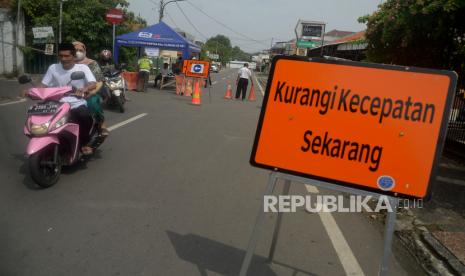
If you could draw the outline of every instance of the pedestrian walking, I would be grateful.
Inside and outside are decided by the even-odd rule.
[[[151,59],[150,60],[145,52],[142,57],[138,60],[138,67],[139,71],[138,78],[137,91],[141,92],[145,92],[149,78],[151,69],[153,67],[153,63]]]
[[[237,78],[236,83],[237,86],[235,99],[239,99],[239,98],[242,94],[242,100],[245,100],[248,84],[249,78],[251,82],[253,85],[253,82],[251,78],[252,74],[250,70],[248,68],[248,63],[245,63],[243,68],[239,69]]]

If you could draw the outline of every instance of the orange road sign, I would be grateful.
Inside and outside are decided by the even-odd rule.
[[[326,181],[338,184],[395,196],[423,198],[428,195],[445,139],[446,128],[457,80],[456,72],[342,61],[334,61],[283,56],[274,58],[266,91],[251,157],[251,164],[255,166]]]
[[[207,78],[208,76],[209,71],[210,63],[206,61],[194,60],[185,60],[183,63],[183,72],[187,77],[202,78]]]

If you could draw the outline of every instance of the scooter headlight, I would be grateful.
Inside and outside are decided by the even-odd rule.
[[[43,124],[31,124],[30,129],[31,134],[36,135],[43,135],[47,133],[50,124],[51,123],[47,122]]]
[[[115,90],[115,89],[119,89],[123,87],[123,83],[122,80],[117,80],[115,81],[111,81],[109,87],[110,85],[110,89]]]
[[[68,119],[67,116],[63,116],[62,118],[58,120],[55,124],[54,129],[56,129],[62,126],[67,123]]]

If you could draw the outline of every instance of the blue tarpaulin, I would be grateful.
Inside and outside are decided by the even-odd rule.
[[[163,22],[147,27],[137,31],[121,35],[116,37],[115,40],[114,59],[116,63],[118,63],[119,53],[119,46],[138,47],[147,47],[164,49],[169,50],[182,51],[183,59],[189,59],[192,53],[200,53],[200,47],[189,41],[176,32],[169,26]]]

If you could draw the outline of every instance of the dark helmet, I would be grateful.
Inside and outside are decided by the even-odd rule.
[[[105,49],[100,52],[100,56],[102,60],[110,60],[112,57],[112,52],[109,50]]]

